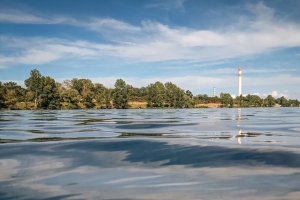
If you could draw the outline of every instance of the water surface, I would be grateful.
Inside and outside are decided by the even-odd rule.
[[[250,108],[248,109],[181,109],[149,110],[145,109],[133,110],[77,110],[55,111],[0,111],[0,174],[0,199],[300,199],[300,108]]]

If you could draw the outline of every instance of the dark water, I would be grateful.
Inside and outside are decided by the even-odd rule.
[[[250,109],[195,109],[173,110],[90,110],[46,111],[0,111],[0,185],[0,199],[189,199],[300,199],[300,108],[252,108]]]

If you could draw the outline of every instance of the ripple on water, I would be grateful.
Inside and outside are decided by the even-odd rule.
[[[68,137],[72,138],[81,137],[134,137],[152,137],[152,136],[165,138],[174,137],[179,137],[199,139],[213,139],[225,139],[232,143],[239,138],[244,144],[259,141],[281,141],[284,145],[295,144],[299,142],[299,134],[300,130],[299,125],[300,118],[299,109],[272,109],[252,108],[250,109],[183,109],[169,110],[171,109],[151,110],[144,109],[138,110],[87,110],[45,111],[5,111],[0,114],[0,139],[6,139],[29,138],[48,137],[52,135],[66,139]],[[240,129],[242,133],[238,133]]]

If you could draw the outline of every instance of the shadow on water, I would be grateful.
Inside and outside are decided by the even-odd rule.
[[[100,166],[104,162],[97,159],[97,153],[102,152],[113,152],[115,153],[126,152],[126,157],[121,161],[126,161],[130,163],[140,163],[162,162],[162,164],[158,164],[157,167],[161,166],[178,165],[184,165],[192,167],[218,167],[241,166],[248,166],[250,165],[263,166],[267,165],[272,166],[279,166],[291,168],[300,168],[300,154],[298,153],[288,151],[268,150],[259,149],[236,148],[230,148],[222,146],[188,146],[177,144],[168,144],[167,142],[144,140],[133,140],[119,139],[117,142],[116,139],[111,141],[104,140],[90,141],[86,141],[75,143],[55,144],[57,145],[46,144],[43,146],[30,145],[22,146],[22,151],[19,147],[9,148],[5,146],[0,146],[0,157],[4,158],[13,156],[17,154],[22,155],[53,156],[54,154],[71,158],[75,160],[73,163],[75,167],[88,164],[94,166]],[[42,147],[51,147],[51,152],[49,152]]]
[[[169,123],[171,124],[159,123],[161,124],[157,123],[144,123],[140,124],[135,124],[123,125],[119,125],[114,128],[123,129],[152,129],[159,128],[178,126],[191,126],[199,124],[197,123],[191,123],[179,124],[175,124]]]
[[[73,198],[79,195],[80,194],[76,194],[60,195],[54,196],[47,198],[33,198],[35,197],[28,198],[21,195],[14,195],[7,197],[7,194],[3,193],[0,193],[0,199],[3,200],[23,199],[28,200],[55,200],[66,199]]]

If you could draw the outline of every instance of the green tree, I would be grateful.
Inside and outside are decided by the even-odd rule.
[[[198,103],[209,103],[209,98],[207,94],[199,94],[194,97],[194,98],[197,104]]]
[[[112,99],[112,90],[108,88],[105,88],[104,94],[105,102],[105,108],[107,109],[111,109],[112,107],[111,101]]]
[[[0,82],[0,109],[1,109],[5,107],[4,100],[4,96],[5,94],[3,85],[1,81]]]
[[[35,70],[31,70],[29,78],[25,80],[25,84],[29,91],[31,91],[35,94],[34,95],[35,108],[37,108],[37,104],[38,98],[42,91],[42,76],[38,70],[34,69]]]
[[[283,96],[279,98],[275,101],[283,107],[289,107],[290,106],[290,102]]]
[[[184,95],[184,101],[185,99],[184,108],[193,108],[195,105],[195,101],[193,97],[192,99],[190,95]]]
[[[82,101],[86,106],[86,107],[90,108],[94,106],[93,102],[92,102],[94,95],[93,91],[94,89],[94,85],[90,79],[77,79],[75,78],[71,80],[72,84],[72,88],[77,90],[81,96],[82,97]]]
[[[263,105],[263,101],[259,96],[255,95],[251,95],[250,100],[250,105],[253,107],[261,107]]]
[[[64,84],[62,84],[58,82],[56,82],[56,86],[58,90],[60,98],[63,99],[63,94],[66,89],[63,85]]]
[[[115,108],[120,109],[127,109],[128,107],[128,89],[126,84],[125,81],[121,79],[117,79],[114,86],[115,86],[113,97],[113,104]]]
[[[149,84],[147,87],[147,103],[148,107],[163,107],[165,102],[166,94],[165,88],[163,84],[160,82],[158,81],[153,84]]]
[[[5,104],[8,109],[16,109],[16,103],[18,102],[17,98],[16,91],[12,89],[6,89],[5,96]]]
[[[273,95],[268,95],[264,100],[264,106],[269,107],[273,107],[275,104],[275,99],[271,96]]]
[[[220,94],[220,98],[222,106],[223,107],[233,107],[233,99],[229,93],[222,93]]]
[[[166,96],[165,101],[168,106],[169,107],[180,108],[184,107],[185,103],[185,95],[186,95],[184,91],[174,84],[170,82],[167,82],[165,85]]]
[[[63,97],[64,102],[68,102],[68,108],[71,109],[76,109],[81,108],[78,105],[78,103],[81,98],[81,96],[80,96],[78,91],[74,89],[70,88],[71,89],[64,90],[62,94],[62,99]]]
[[[7,82],[2,85],[2,95],[3,95],[2,99],[4,104],[3,107],[7,107],[9,109],[18,109],[17,105],[15,104],[18,102],[22,102],[25,100],[24,96],[26,95],[26,89],[25,89],[18,85],[14,82]]]
[[[61,105],[60,106],[61,101],[57,86],[54,79],[48,76],[41,78],[42,86],[43,86],[42,89],[40,96],[40,98],[39,107],[45,109],[60,109]]]
[[[190,90],[186,90],[185,93],[188,97],[193,98],[193,95],[191,91]]]
[[[288,102],[291,107],[299,107],[300,105],[299,106],[300,102],[296,99],[294,100],[290,99]]]
[[[27,91],[25,95],[25,107],[26,109],[30,109],[32,108],[28,107],[28,102],[33,102],[35,98],[35,93],[31,91]]]
[[[111,102],[112,98],[112,93],[111,89],[106,88],[104,85],[97,83],[96,83],[94,88],[95,98],[98,103],[99,103],[101,108],[105,108],[108,109],[112,108]]]

